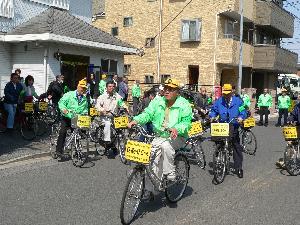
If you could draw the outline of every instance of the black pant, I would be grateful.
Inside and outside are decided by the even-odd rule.
[[[136,115],[138,112],[139,98],[135,97],[133,97],[133,115]]]
[[[71,128],[71,120],[69,118],[63,117],[62,116],[61,124],[59,132],[59,135],[57,141],[56,152],[63,154],[61,153],[63,153],[63,149],[67,133],[67,130]]]
[[[279,109],[279,115],[277,124],[280,125],[281,125],[281,121],[283,115],[284,118],[284,125],[288,124],[287,123],[288,111],[288,109]]]
[[[240,143],[240,139],[238,127],[235,127],[234,129],[232,138],[233,152],[234,168],[237,169],[242,169],[243,157],[242,147]]]
[[[266,106],[261,106],[260,109],[260,123],[263,123],[263,116],[265,116],[265,124],[268,124],[268,117],[270,112],[269,111],[268,107]]]

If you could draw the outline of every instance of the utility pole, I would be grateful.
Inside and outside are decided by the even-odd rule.
[[[241,94],[242,76],[243,71],[242,73],[243,56],[243,15],[244,11],[243,6],[243,0],[240,0],[240,41],[239,58],[239,66],[238,83],[238,93]]]

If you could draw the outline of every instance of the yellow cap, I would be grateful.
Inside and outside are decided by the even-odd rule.
[[[224,84],[222,88],[222,93],[224,94],[228,94],[232,92],[232,85],[230,84]]]
[[[169,78],[165,81],[165,86],[168,86],[172,88],[179,88],[179,81],[176,79],[175,79],[171,78],[173,79]]]
[[[86,78],[83,79],[78,82],[78,87],[87,88],[87,85]]]
[[[101,77],[103,79],[107,78],[107,75],[106,74],[102,74]]]

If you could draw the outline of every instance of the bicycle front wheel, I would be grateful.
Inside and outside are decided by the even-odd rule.
[[[216,148],[218,149],[214,152],[213,157],[213,165],[214,181],[218,184],[222,183],[224,181],[226,173],[226,163],[227,157],[225,151],[223,147]]]
[[[77,167],[82,167],[85,163],[87,160],[87,152],[84,152],[84,149],[87,149],[89,144],[88,139],[88,137],[81,137],[78,133],[75,139],[75,149],[72,149],[71,157],[72,159],[73,165]]]
[[[120,214],[121,223],[125,225],[129,224],[133,221],[138,209],[142,196],[144,188],[144,179],[143,170],[138,169],[134,168],[127,181],[123,195],[121,203]]]
[[[242,145],[244,152],[250,155],[255,155],[257,148],[257,141],[255,136],[251,130],[245,130],[242,134]]]
[[[189,164],[187,159],[186,156],[185,156],[181,154],[177,154],[175,157],[174,161],[176,174],[176,178],[174,182],[169,182],[171,183],[167,185],[165,192],[166,197],[169,202],[174,203],[175,203],[181,199],[184,194],[185,191],[188,183],[189,175]]]
[[[284,162],[287,172],[292,176],[296,176],[300,174],[300,157],[298,149],[300,147],[297,145],[293,145],[291,146],[287,146],[287,147],[284,154]]]
[[[39,136],[41,136],[45,134],[49,131],[49,127],[47,121],[46,123],[45,117],[40,117],[42,118],[38,118],[36,121],[37,125],[37,131],[36,135]]]
[[[23,117],[20,126],[21,134],[24,139],[29,141],[33,140],[36,136],[38,127],[36,120],[32,115],[24,115],[24,119]]]
[[[204,152],[202,147],[200,143],[199,145],[196,145],[195,148],[194,153],[197,165],[202,169],[205,169],[206,165],[206,161]]]

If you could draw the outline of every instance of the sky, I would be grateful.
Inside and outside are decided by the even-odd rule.
[[[294,52],[298,53],[298,63],[300,63],[300,0],[286,0],[284,3],[284,8],[288,11],[292,13],[295,17],[294,24],[294,34],[293,38],[285,39],[284,38],[281,46],[285,48]]]

